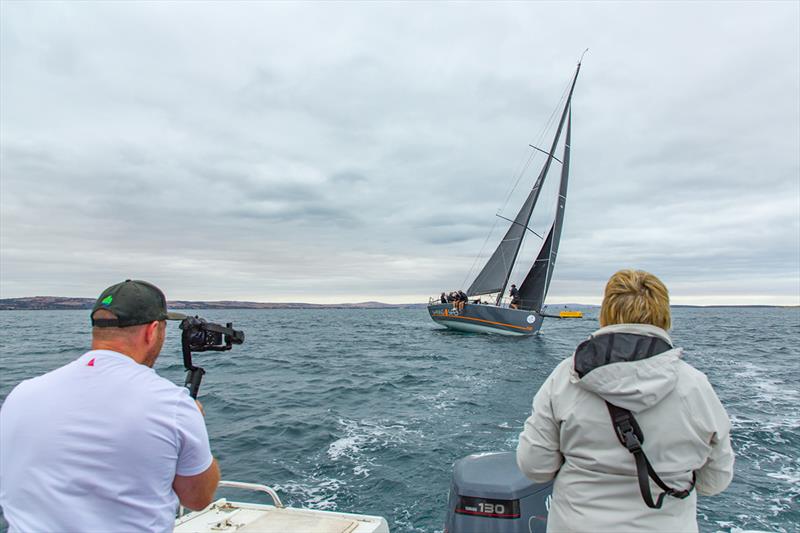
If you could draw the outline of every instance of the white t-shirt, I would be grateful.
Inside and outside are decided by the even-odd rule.
[[[95,350],[62,367],[42,376],[22,382],[7,397],[0,411],[0,502],[11,532],[95,532],[172,531],[178,499],[172,487],[175,475],[188,476],[200,474],[209,468],[213,460],[203,417],[186,390],[157,375],[154,370],[138,363],[126,355],[111,351]]]

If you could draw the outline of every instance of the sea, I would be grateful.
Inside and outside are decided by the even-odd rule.
[[[442,532],[452,467],[455,460],[473,453],[514,450],[524,421],[530,413],[532,397],[553,368],[597,327],[597,308],[588,308],[584,319],[546,319],[540,335],[516,338],[454,332],[439,327],[430,320],[425,309],[325,310],[204,310],[193,312],[213,322],[231,322],[246,333],[246,342],[230,351],[195,354],[195,362],[207,371],[200,390],[213,451],[220,461],[224,479],[267,484],[274,487],[287,505],[385,516],[394,533]],[[720,495],[697,500],[700,531],[741,533],[745,531],[800,532],[800,308],[674,308],[672,339],[686,350],[685,360],[708,376],[731,417],[736,458],[734,482]],[[0,311],[0,402],[18,382],[54,369],[81,355],[90,343],[88,311]],[[156,371],[176,384],[184,382],[178,325],[172,322]],[[221,493],[231,499],[269,501],[256,494],[227,489]]]

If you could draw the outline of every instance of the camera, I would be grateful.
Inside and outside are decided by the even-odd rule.
[[[245,336],[243,331],[233,329],[233,324],[229,322],[224,326],[206,321],[198,316],[184,318],[179,326],[182,331],[182,349],[184,366],[187,372],[185,385],[189,390],[190,396],[196,399],[202,378],[205,373],[204,369],[192,363],[192,352],[217,351],[226,351],[232,349],[233,344],[243,344]]]
[[[182,339],[182,344],[192,352],[211,351],[223,351],[230,350],[233,344],[242,344],[244,341],[244,332],[240,330],[236,330],[232,329],[233,323],[227,323],[226,328],[218,324],[208,322],[204,319],[195,316],[184,318],[179,327],[183,330]]]

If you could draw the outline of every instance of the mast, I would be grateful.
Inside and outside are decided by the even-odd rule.
[[[568,182],[571,142],[571,109],[570,107],[564,149],[564,160],[562,164],[562,172],[557,203],[556,220],[554,221],[553,236],[550,243],[549,258],[547,265],[546,280],[542,292],[541,300],[543,306],[552,276],[552,273],[559,247],[561,232],[563,225],[564,211]]]
[[[546,160],[532,191],[535,195],[534,199],[523,226],[527,227],[540,190],[551,164],[554,156],[553,155],[557,146],[563,126],[570,108],[572,97],[581,65],[579,60],[575,72],[564,108],[562,112],[558,127]],[[507,286],[523,240],[524,231],[517,244],[510,267],[507,272],[500,292],[495,305],[499,305]]]

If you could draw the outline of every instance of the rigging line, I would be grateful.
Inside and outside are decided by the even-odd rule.
[[[565,99],[569,91],[571,84],[571,79],[567,81],[567,82],[560,98],[551,113],[548,119],[539,134],[537,139],[536,144],[540,144],[547,132],[553,125],[558,112],[562,108],[561,104]],[[523,168],[518,174],[513,186],[507,196],[502,206],[498,212],[503,212],[518,186],[521,179],[525,174],[529,168],[535,156],[535,153],[531,153]]]
[[[518,171],[515,172],[512,176],[516,175],[517,177],[512,187],[511,188],[498,212],[499,213],[503,212],[518,186],[521,179],[525,174],[530,166],[532,161],[536,154],[532,151],[528,156],[526,161],[522,164]]]
[[[555,124],[555,120],[558,115],[558,111],[562,108],[562,103],[566,100],[571,84],[571,80],[568,79],[565,85],[559,100],[550,115],[542,130],[541,130],[535,144],[541,144],[542,141],[550,128]]]
[[[477,262],[477,261],[481,256],[497,224],[496,218],[483,243],[470,268],[462,283],[460,288],[463,289],[466,284],[467,279],[471,276]]]

